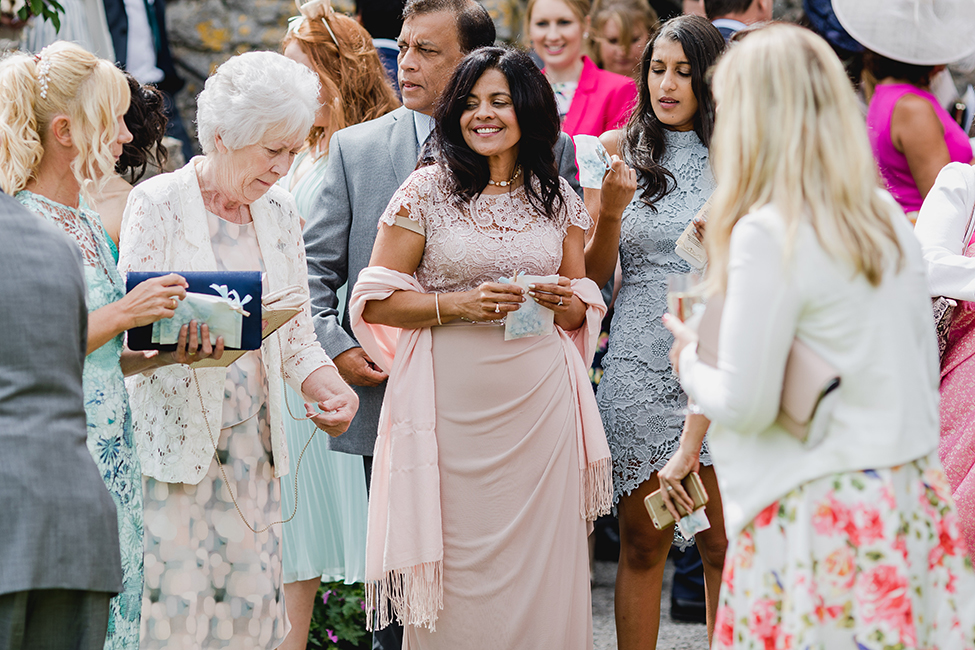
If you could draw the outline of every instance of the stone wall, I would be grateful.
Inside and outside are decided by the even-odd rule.
[[[171,0],[167,5],[167,24],[173,53],[184,66],[178,70],[188,84],[176,97],[188,131],[195,137],[195,98],[202,89],[205,78],[230,56],[252,50],[269,50],[280,51],[280,44],[286,32],[289,17],[297,15],[296,5],[286,0]],[[351,14],[354,6],[350,0],[332,0],[335,10]]]
[[[202,88],[204,79],[221,63],[234,54],[252,50],[277,50],[287,28],[288,17],[298,14],[294,3],[287,0],[170,0],[167,6],[167,20],[173,52],[180,61],[193,71],[181,70],[181,75],[187,80],[187,86],[177,97],[188,131],[194,135],[195,98]],[[794,21],[802,15],[802,0],[774,0],[774,15],[776,19]],[[354,11],[354,0],[332,0],[335,10],[350,14]],[[975,80],[975,74],[962,75],[965,85]],[[527,0],[510,0],[515,3]]]

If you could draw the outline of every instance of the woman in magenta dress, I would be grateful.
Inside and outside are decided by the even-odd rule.
[[[907,0],[838,0],[832,4],[837,17],[848,33],[865,47],[864,66],[877,82],[866,117],[872,151],[888,189],[912,222],[941,169],[950,162],[972,163],[973,151],[967,136],[930,91],[930,80],[947,65],[975,51],[975,41],[971,37],[975,24],[975,13],[970,5],[946,0],[924,3]]]

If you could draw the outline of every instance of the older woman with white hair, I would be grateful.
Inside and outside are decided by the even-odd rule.
[[[357,401],[317,342],[306,301],[304,310],[256,350],[245,354],[228,368],[167,368],[135,377],[129,384],[137,445],[145,476],[146,567],[145,632],[141,647],[274,648],[282,642],[286,629],[278,522],[282,519],[278,478],[289,470],[281,407],[281,377],[322,411],[306,406],[308,417],[332,436],[344,432],[357,409]],[[306,267],[299,217],[292,197],[275,183],[287,173],[313,122],[318,105],[319,81],[314,73],[277,53],[253,52],[234,57],[217,69],[198,99],[199,136],[204,153],[174,173],[157,176],[131,191],[122,224],[120,264],[121,270],[264,271],[264,293],[290,288],[307,295]]]

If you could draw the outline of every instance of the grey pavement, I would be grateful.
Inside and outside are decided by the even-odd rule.
[[[608,561],[596,561],[592,589],[594,644],[595,650],[617,650],[613,603],[617,563]],[[674,570],[669,559],[665,571],[662,594],[664,594],[657,650],[707,650],[708,646],[705,624],[701,624],[674,622],[669,615],[669,597]]]

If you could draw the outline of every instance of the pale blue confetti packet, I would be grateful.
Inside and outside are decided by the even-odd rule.
[[[214,295],[188,292],[183,300],[179,301],[173,317],[160,320],[153,324],[151,342],[163,345],[177,344],[180,330],[183,325],[195,320],[199,325],[208,324],[210,342],[215,345],[219,336],[224,336],[224,345],[228,348],[239,348],[241,344],[241,337],[243,317],[247,315],[242,306],[251,299],[248,294],[242,303],[234,290],[225,297]]]
[[[500,283],[514,283],[522,287],[526,293],[526,301],[521,304],[518,310],[508,313],[505,319],[505,340],[512,340],[526,337],[552,334],[554,323],[554,311],[542,306],[527,296],[530,284],[556,284],[559,280],[559,275],[538,276],[519,273],[516,279],[505,277],[499,278]]]
[[[581,134],[573,137],[576,150],[576,160],[579,171],[580,184],[583,188],[600,189],[604,175],[611,168],[612,160],[604,146],[596,136]]]

